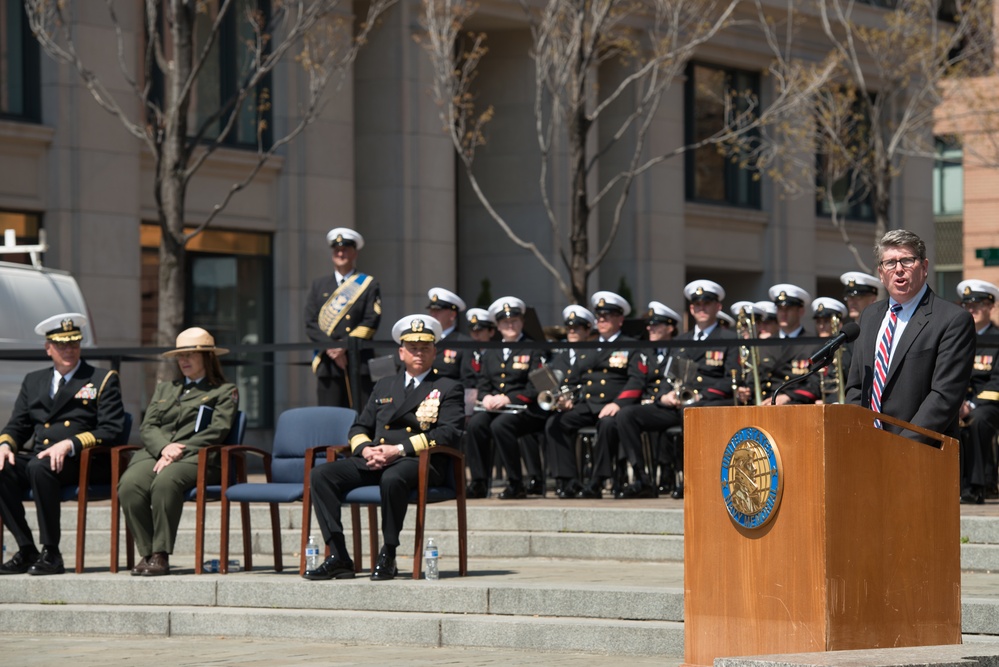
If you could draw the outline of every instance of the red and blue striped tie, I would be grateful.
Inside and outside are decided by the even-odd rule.
[[[888,323],[877,347],[874,372],[874,380],[872,389],[871,410],[881,413],[882,401],[882,395],[885,387],[891,352],[898,319],[898,314],[902,307],[899,303],[891,307],[891,312]],[[874,424],[876,428],[882,428],[881,421],[876,418]]]

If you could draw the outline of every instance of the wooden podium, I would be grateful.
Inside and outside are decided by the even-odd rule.
[[[938,448],[873,428],[873,412],[855,405],[781,406],[692,408],[685,410],[685,529],[685,660],[688,665],[711,665],[716,657],[961,643],[959,496],[958,443],[954,440],[889,417],[882,420],[937,438]],[[772,507],[754,515],[737,512],[738,520],[730,514],[729,503],[745,509],[747,502],[759,501],[782,481],[781,495]],[[753,437],[767,434],[775,446],[778,480]],[[739,524],[757,522],[767,515],[769,520],[758,528]]]

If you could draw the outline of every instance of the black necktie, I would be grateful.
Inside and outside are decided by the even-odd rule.
[[[405,387],[404,394],[406,397],[410,396],[416,385],[415,378],[410,378]]]

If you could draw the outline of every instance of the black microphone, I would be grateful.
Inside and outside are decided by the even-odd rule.
[[[809,368],[813,370],[827,365],[831,361],[834,351],[845,343],[855,341],[860,332],[860,328],[858,324],[854,322],[849,322],[843,326],[838,334],[829,340],[826,344],[810,357],[809,362]]]

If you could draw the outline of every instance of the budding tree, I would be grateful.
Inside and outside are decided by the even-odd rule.
[[[473,168],[477,150],[486,143],[485,127],[494,116],[493,108],[477,109],[475,82],[479,63],[487,53],[485,33],[465,33],[465,25],[478,9],[470,0],[424,0],[423,25],[427,32],[419,38],[432,60],[434,92],[442,123],[461,161],[475,196],[490,216],[516,245],[532,253],[571,302],[585,302],[588,277],[606,256],[623,221],[625,206],[636,178],[667,159],[712,143],[729,151],[750,168],[766,168],[769,157],[751,134],[765,124],[773,124],[807,96],[789,94],[801,86],[817,87],[822,76],[799,77],[795,64],[789,61],[775,74],[774,99],[765,107],[748,91],[731,91],[723,101],[724,119],[719,131],[693,145],[675,147],[665,154],[651,154],[647,140],[665,93],[682,74],[695,51],[728,27],[752,24],[773,48],[782,48],[773,31],[776,22],[765,17],[761,3],[730,0],[550,0],[537,4],[522,3],[532,39],[535,133],[540,159],[539,188],[555,249],[551,257],[517,232],[489,200],[488,185],[479,181]],[[553,163],[564,145],[567,157],[568,193],[553,192]],[[591,239],[589,226],[596,210],[612,211],[604,238]],[[600,86],[600,69],[612,62],[626,69],[616,84]],[[612,151],[621,157],[613,165],[602,159]],[[614,113],[615,104],[627,106],[626,114]],[[567,207],[558,207],[554,201],[567,201]]]
[[[109,19],[115,33],[119,69],[134,99],[121,99],[110,91],[75,43],[74,19],[79,4],[53,0],[24,0],[31,29],[47,55],[74,68],[96,102],[120,121],[125,130],[141,141],[155,161],[154,191],[162,237],[159,258],[159,302],[157,344],[171,345],[183,324],[185,247],[188,242],[207,227],[223,211],[235,195],[250,184],[266,163],[317,119],[327,86],[347,72],[377,19],[395,0],[370,0],[364,19],[355,20],[348,0],[273,0],[269,4],[252,0],[145,0],[142,9],[142,49],[133,63],[128,59],[133,44],[112,0],[105,0]],[[190,184],[216,151],[225,145],[249,116],[256,157],[243,178],[218,194],[217,202],[204,219],[189,221],[185,198]],[[267,86],[268,77],[282,63],[292,60],[304,71],[308,85],[290,124],[278,134],[267,122],[273,97]],[[219,44],[225,25],[238,25],[238,79],[226,95],[218,94],[218,84],[209,78],[219,57]],[[198,97],[198,91],[214,85],[213,95]]]
[[[844,212],[858,202],[867,202],[873,211],[878,239],[889,227],[893,183],[910,157],[932,157],[934,116],[944,99],[947,88],[987,69],[992,57],[991,22],[992,3],[987,0],[892,0],[879,9],[848,0],[816,0],[819,18],[830,49],[827,61],[836,68],[832,84],[816,97],[814,142],[818,156],[819,196],[826,200],[833,222],[862,269],[871,271],[853,244],[844,223]]]

